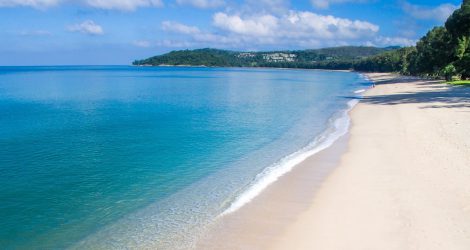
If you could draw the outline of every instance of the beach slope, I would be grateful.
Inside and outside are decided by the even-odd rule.
[[[452,87],[441,83],[400,77],[389,74],[369,74],[370,78],[377,82],[377,86],[366,93],[363,99],[351,113],[352,123],[347,150],[340,159],[339,166],[329,175],[315,194],[314,199],[309,208],[302,212],[268,248],[275,249],[470,249],[470,88],[462,87]]]

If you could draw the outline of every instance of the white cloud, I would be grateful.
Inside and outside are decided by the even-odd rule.
[[[31,7],[39,9],[43,9],[54,6],[60,3],[62,1],[60,0],[0,0],[0,7],[13,7],[18,6]]]
[[[190,34],[195,34],[200,32],[199,28],[192,26],[185,25],[178,22],[169,21],[165,21],[163,22],[162,23],[162,28],[163,30],[175,33]]]
[[[135,40],[137,41],[133,41],[132,44],[137,47],[146,48],[151,47],[151,43],[149,41],[145,40]]]
[[[138,8],[141,7],[162,7],[164,3],[160,0],[86,0],[85,3],[90,6],[95,8],[106,9],[113,9],[127,11],[133,11]]]
[[[188,48],[198,46],[196,43],[185,41],[167,40],[156,41],[156,45],[160,47],[175,48]]]
[[[370,41],[365,44],[372,46],[382,46],[380,47],[387,46],[412,46],[416,45],[417,40],[403,37],[386,37],[380,36],[376,38],[372,41],[374,42]]]
[[[368,0],[311,0],[312,5],[317,8],[322,9],[324,9],[329,8],[331,4],[350,3],[364,3],[370,1]]]
[[[101,26],[95,23],[95,22],[91,20],[87,20],[79,24],[72,25],[68,27],[68,30],[72,32],[80,32],[85,34],[94,35],[100,35],[104,34],[104,32]]]
[[[49,36],[53,34],[49,31],[45,30],[24,30],[18,33],[18,34],[22,36]]]
[[[224,43],[234,42],[234,37],[229,37],[221,35],[214,34],[209,32],[201,31],[198,27],[186,25],[178,22],[170,21],[163,21],[162,24],[162,29],[169,32],[179,34],[189,35],[193,40],[193,41],[178,42],[169,40],[165,40],[165,44],[169,44],[170,41],[175,43],[180,44],[176,47],[180,47],[180,45],[189,44],[193,45],[203,43],[205,42],[210,43],[214,42],[219,44]],[[174,47],[176,46],[169,46]]]
[[[225,5],[225,2],[222,0],[176,0],[176,2],[180,5],[188,5],[199,8],[216,8]]]
[[[267,15],[247,17],[242,17],[238,15],[228,15],[224,13],[216,13],[213,18],[214,25],[219,28],[233,33],[257,37],[270,37],[280,39],[290,39],[292,40],[305,38],[309,39],[313,38],[318,39],[353,39],[374,34],[380,30],[378,26],[365,21],[353,20],[331,16],[320,15],[312,12],[302,11],[290,11],[289,14],[278,17],[271,15]]]
[[[419,19],[430,20],[445,21],[459,6],[448,3],[439,5],[440,6],[434,7],[424,6],[411,4],[404,1],[402,5],[403,10],[415,18]]]
[[[365,21],[347,19],[321,15],[312,12],[290,11],[285,14],[279,15],[264,14],[260,15],[251,15],[229,14],[221,12],[214,14],[213,19],[213,26],[217,29],[213,32],[203,31],[196,27],[174,22],[163,22],[162,26],[164,30],[186,35],[190,37],[185,39],[190,41],[194,44],[199,44],[202,46],[210,46],[240,48],[244,48],[248,47],[253,48],[270,46],[278,48],[304,47],[309,48],[323,46],[345,45],[351,42],[358,43],[367,39],[373,39],[380,28],[376,25]]]
[[[379,31],[379,26],[376,25],[369,22],[358,20],[353,20],[335,17],[330,15],[326,16],[317,14],[310,12],[291,12],[287,19],[288,21],[286,26],[288,34],[292,36],[292,33],[297,36],[307,37],[312,36],[321,39],[356,39],[373,35]]]
[[[288,0],[245,0],[245,4],[242,7],[242,12],[256,14],[264,14],[268,13],[273,14],[281,14],[285,13],[289,11],[290,1]]]
[[[237,15],[228,15],[225,13],[218,12],[213,17],[213,22],[215,26],[224,30],[235,33],[244,35],[263,36],[268,36],[273,34],[277,30],[278,26],[278,18],[271,15],[266,15],[256,16],[248,18],[243,18]]]

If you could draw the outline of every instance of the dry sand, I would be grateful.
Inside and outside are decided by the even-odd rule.
[[[378,85],[367,92],[363,100],[351,111],[352,125],[348,138],[344,137],[332,147],[308,159],[268,188],[256,199],[236,212],[223,218],[197,248],[206,249],[396,249],[470,249],[470,88],[460,87],[450,87],[440,83],[396,76],[388,74],[368,74]]]

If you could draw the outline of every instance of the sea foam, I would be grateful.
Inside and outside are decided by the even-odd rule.
[[[296,166],[311,156],[331,146],[334,142],[347,133],[350,125],[350,118],[348,114],[351,109],[360,101],[357,100],[350,100],[347,108],[338,112],[329,119],[327,129],[306,146],[295,152],[284,157],[275,163],[266,168],[256,176],[247,189],[236,198],[231,204],[220,216],[223,216],[232,213],[251,201],[270,185],[279,179],[283,175],[291,171]]]

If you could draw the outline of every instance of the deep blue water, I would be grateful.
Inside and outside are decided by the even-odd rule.
[[[0,249],[39,249],[135,247],[152,245],[163,248],[194,240],[198,230],[228,208],[253,185],[257,175],[274,163],[308,145],[330,125],[332,117],[348,107],[349,96],[369,84],[357,73],[304,70],[160,67],[152,68],[120,66],[66,66],[60,67],[0,67]]]

